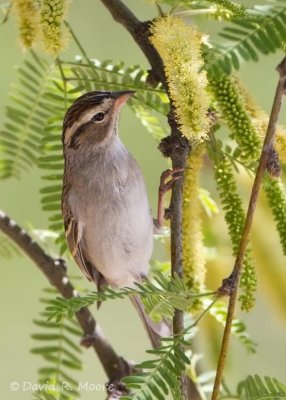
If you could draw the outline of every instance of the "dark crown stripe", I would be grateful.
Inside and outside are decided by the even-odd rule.
[[[90,92],[83,95],[76,100],[68,110],[65,116],[63,125],[64,131],[68,128],[72,126],[76,121],[78,121],[82,113],[95,106],[102,104],[105,99],[112,97],[112,92],[104,92],[96,91],[94,92]]]

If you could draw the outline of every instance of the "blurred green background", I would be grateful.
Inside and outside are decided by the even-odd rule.
[[[285,260],[282,256],[277,235],[272,220],[265,207],[261,207],[256,214],[254,233],[255,252],[259,273],[259,294],[256,308],[248,315],[243,313],[241,317],[247,324],[249,332],[259,345],[257,355],[248,355],[236,340],[232,339],[232,350],[225,378],[232,386],[249,373],[274,376],[286,382],[286,348],[285,344],[286,332]],[[1,330],[0,351],[1,357],[0,376],[1,394],[6,400],[31,399],[31,391],[11,391],[9,387],[11,382],[37,382],[37,368],[43,365],[37,356],[29,354],[29,349],[35,345],[30,337],[31,333],[37,330],[31,322],[44,307],[38,302],[42,289],[48,286],[47,281],[32,263],[25,256],[11,260],[1,260]],[[99,1],[87,0],[74,0],[69,15],[69,22],[91,58],[121,60],[128,64],[140,64],[148,68],[147,62],[128,34],[121,26],[113,22],[109,14]],[[94,306],[93,312],[108,338],[118,352],[128,359],[137,361],[145,359],[144,349],[149,346],[138,317],[128,301],[106,302],[98,312]],[[134,116],[129,109],[125,108],[122,113],[120,132],[122,139],[139,163],[145,177],[152,209],[156,209],[157,188],[160,174],[168,165],[156,148],[157,144]],[[47,227],[47,217],[41,210],[39,193],[40,177],[35,170],[28,174],[23,174],[21,180],[0,182],[1,199],[0,207],[22,225],[40,229]],[[0,87],[0,115],[2,124],[4,116],[4,108],[7,103],[10,85],[18,79],[15,66],[20,65],[24,55],[18,42],[15,20],[11,17],[8,22],[0,27],[1,64]],[[281,58],[282,54],[260,59],[259,64],[250,63],[241,70],[240,76],[263,108],[269,112],[277,80],[275,67]],[[232,266],[231,252],[220,214],[214,217],[210,228],[214,238],[220,236],[224,242],[219,250],[222,256],[218,262],[210,262],[208,279],[212,288],[216,288]],[[207,354],[201,362],[201,368],[207,371],[215,368],[215,357],[213,350],[217,344],[217,330],[213,331],[212,324],[207,321],[202,325],[206,332],[203,339],[195,344],[199,352]],[[84,368],[78,376],[81,382],[98,383],[106,383],[106,378],[92,350],[83,350]],[[147,19],[156,15],[156,9],[142,0],[125,1],[140,19]],[[105,392],[82,391],[82,399],[105,399]],[[72,59],[78,52],[72,43],[63,55],[63,59]],[[214,28],[212,23],[200,21],[201,28],[211,33]],[[203,178],[203,186],[213,189],[209,178],[206,174]],[[280,122],[286,123],[285,105]],[[248,189],[249,180],[242,176],[242,182]],[[95,289],[92,285],[81,281],[90,290]],[[72,274],[78,274],[77,268],[71,266]],[[211,193],[216,199],[217,193]]]

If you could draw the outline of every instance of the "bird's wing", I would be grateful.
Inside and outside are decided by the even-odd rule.
[[[83,230],[82,225],[76,221],[73,217],[65,220],[65,230],[67,241],[73,257],[84,274],[89,281],[94,281],[97,287],[98,292],[102,293],[108,285],[104,277],[96,268],[87,258],[84,251],[82,244],[83,240],[82,238]],[[97,303],[97,308],[99,308],[101,304],[100,299]]]
[[[102,291],[104,286],[107,286],[107,282],[103,276],[89,260],[83,245],[83,224],[75,218],[69,206],[67,201],[62,201],[62,212],[64,217],[64,221],[65,233],[67,241],[73,257],[84,274],[89,281],[94,281],[97,286],[98,291]],[[68,189],[66,185],[64,185],[63,195],[63,199],[67,200],[68,194]]]
[[[65,226],[65,232],[67,241],[71,252],[73,257],[86,277],[90,281],[94,280],[94,273],[98,271],[93,271],[93,265],[88,261],[83,248],[83,228],[81,223],[77,221],[71,214],[67,219],[66,217],[64,222]]]

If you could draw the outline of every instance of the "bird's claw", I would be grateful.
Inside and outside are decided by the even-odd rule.
[[[183,177],[183,169],[181,168],[173,168],[175,169],[170,169],[166,170],[161,174],[158,195],[158,201],[157,218],[154,222],[154,233],[159,234],[157,233],[161,233],[161,228],[162,230],[165,214],[163,200],[164,194],[170,190],[175,182]]]
[[[171,190],[172,186],[173,185],[175,181],[182,178],[183,176],[182,172],[185,170],[181,168],[176,168],[172,169],[168,169],[162,172],[160,179],[159,191],[162,195],[170,190]],[[166,180],[171,177],[172,178],[168,181]]]

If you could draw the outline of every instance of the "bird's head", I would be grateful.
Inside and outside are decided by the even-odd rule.
[[[118,117],[121,108],[125,103],[134,93],[133,91],[120,91],[116,92],[94,91],[85,94],[77,99],[68,110],[65,116],[63,124],[63,142],[64,148],[72,151],[76,151],[82,148],[101,147],[108,144],[111,138],[118,134]]]

